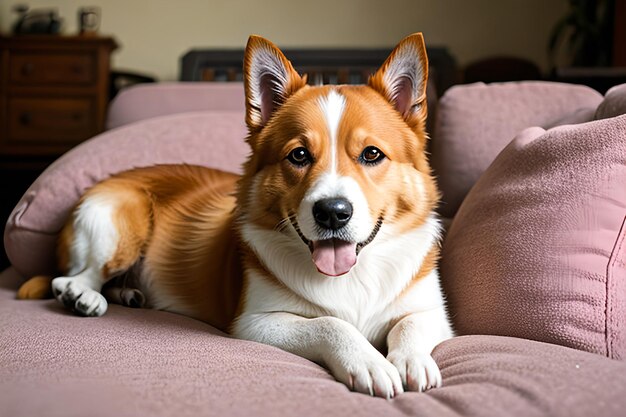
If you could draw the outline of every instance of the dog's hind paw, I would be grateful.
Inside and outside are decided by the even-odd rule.
[[[75,278],[67,277],[59,277],[52,280],[52,290],[55,298],[78,315],[89,317],[101,316],[107,311],[107,303],[105,298],[98,292],[90,288]]]
[[[140,290],[132,288],[124,288],[112,286],[110,287],[105,287],[102,292],[108,302],[113,304],[117,304],[128,307],[135,308],[143,308],[146,304],[146,298]]]
[[[145,297],[142,292],[137,289],[123,288],[120,293],[120,297],[122,301],[122,305],[129,307],[136,308],[140,308],[144,307],[145,303]]]

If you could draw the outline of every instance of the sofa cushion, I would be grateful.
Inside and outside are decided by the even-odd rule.
[[[462,204],[443,244],[441,272],[456,328],[460,334],[485,334],[514,336],[559,344],[619,359],[626,359],[626,136],[626,115],[614,118],[577,125],[559,127],[546,131],[538,127],[524,130],[501,153],[476,184]]]
[[[621,84],[611,88],[606,92],[605,97],[601,104],[599,105],[595,114],[595,119],[604,119],[614,117],[622,114],[626,114],[626,84]]]
[[[0,415],[16,417],[47,416],[206,416],[439,416],[443,417],[460,416],[553,416],[621,416],[626,406],[626,364],[568,348],[512,338],[481,336],[459,337],[446,341],[435,349],[433,356],[442,369],[444,387],[424,393],[405,393],[390,401],[351,392],[321,367],[302,358],[269,346],[230,338],[204,323],[166,312],[132,309],[114,305],[100,318],[80,318],[67,313],[55,300],[13,300],[18,280],[5,273],[0,279]]]
[[[498,83],[486,85],[482,83],[456,86],[449,89],[440,100],[432,146],[432,163],[443,197],[440,212],[446,217],[453,217],[468,191],[498,154],[513,138],[519,131],[530,126],[539,126],[549,128],[557,125],[586,122],[591,120],[598,105],[602,100],[602,96],[596,91],[584,86],[546,82],[520,82]]]
[[[123,125],[150,118],[173,114],[202,111],[231,111],[245,113],[245,101],[243,83],[239,82],[220,83],[216,82],[159,82],[161,83],[139,84],[124,88],[111,102],[107,117],[107,129],[117,128]]]
[[[55,271],[55,248],[57,236],[72,209],[87,188],[111,175],[128,169],[158,164],[181,163],[201,165],[237,173],[249,150],[244,140],[247,133],[243,112],[222,112],[208,111],[164,116],[131,124],[102,134],[74,148],[52,164],[32,185],[18,203],[8,220],[4,236],[4,246],[12,265],[23,275],[50,274]]]

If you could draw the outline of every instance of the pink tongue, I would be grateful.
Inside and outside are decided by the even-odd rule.
[[[356,262],[356,243],[352,243],[336,239],[327,239],[329,240],[314,241],[313,244],[312,258],[319,272],[329,276],[339,276],[347,273]]]

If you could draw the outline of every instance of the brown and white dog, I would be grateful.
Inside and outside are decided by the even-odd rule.
[[[158,166],[124,172],[96,185],[83,196],[61,234],[58,253],[63,276],[51,280],[53,296],[80,315],[100,316],[108,309],[102,286],[117,276],[130,277],[134,289],[107,289],[113,301],[125,304],[142,304],[154,308],[194,317],[241,338],[269,344],[325,365],[339,381],[355,391],[390,398],[406,390],[420,391],[441,385],[441,374],[430,354],[435,345],[452,336],[437,272],[440,226],[434,211],[439,197],[425,153],[426,88],[428,67],[422,34],[414,34],[403,40],[365,86],[309,86],[275,45],[255,35],[249,38],[244,62],[248,141],[252,151],[241,176],[193,166]],[[20,288],[20,298],[35,298],[45,280],[33,279]]]

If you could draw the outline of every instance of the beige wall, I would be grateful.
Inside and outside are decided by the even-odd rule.
[[[0,0],[0,30],[7,33],[15,16],[10,10],[15,3],[26,3],[33,7],[56,6],[65,20],[64,33],[76,32],[76,12],[79,7],[97,5],[102,8],[101,33],[114,35],[122,47],[114,54],[114,67],[151,73],[162,80],[176,80],[179,74],[179,58],[188,50],[195,47],[219,47],[242,48],[250,32],[260,34],[285,47],[391,47],[404,36],[415,31],[423,31],[429,45],[446,45],[461,64],[492,54],[510,54],[528,58],[546,68],[546,47],[548,36],[557,19],[565,13],[567,0],[315,0],[311,1],[285,0],[24,0]]]

